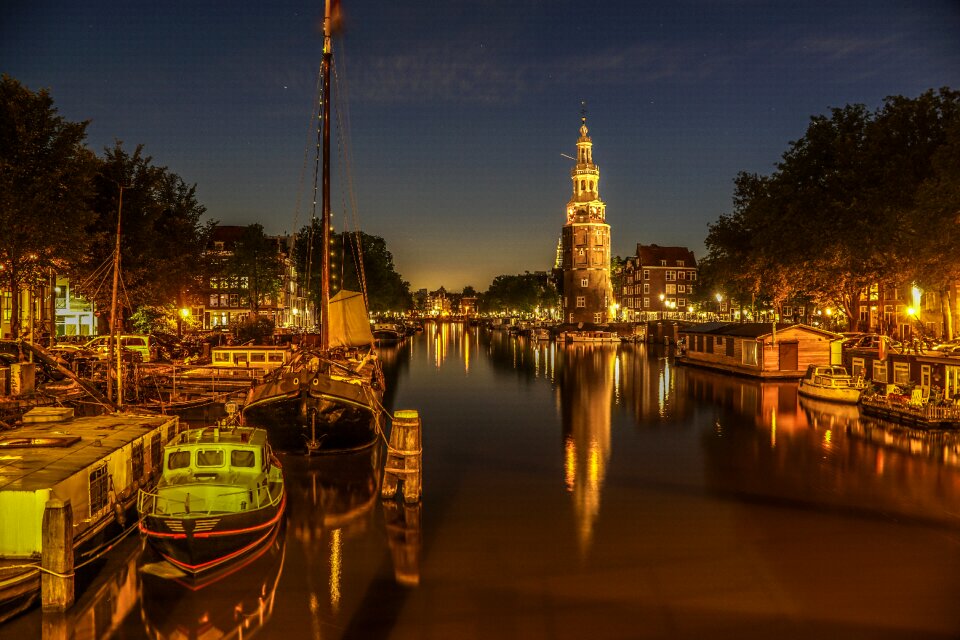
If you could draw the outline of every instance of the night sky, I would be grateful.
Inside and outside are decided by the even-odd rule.
[[[708,224],[731,209],[733,179],[740,170],[769,174],[791,141],[803,135],[810,117],[853,102],[877,109],[886,95],[916,96],[930,88],[960,88],[960,1],[663,1],[469,0],[428,1],[342,0],[346,26],[334,45],[340,77],[335,105],[346,102],[351,181],[334,171],[334,225],[344,229],[343,185],[352,186],[362,230],[385,238],[400,272],[413,288],[486,289],[494,275],[551,269],[571,189],[569,155],[574,155],[583,100],[601,176],[600,191],[612,229],[614,255],[632,255],[637,243],[688,246],[701,258]],[[89,120],[88,145],[99,154],[119,138],[129,151],[142,142],[148,155],[196,187],[209,216],[225,224],[262,223],[268,233],[288,233],[308,223],[312,170],[303,171],[305,148],[314,141],[311,113],[321,49],[322,1],[269,0],[141,2],[5,1],[0,28],[0,69],[33,90],[48,88],[61,115],[72,121]]]

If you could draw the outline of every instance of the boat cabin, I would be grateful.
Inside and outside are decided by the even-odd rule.
[[[267,473],[272,458],[265,431],[248,427],[218,427],[187,430],[165,448],[163,471],[154,504],[141,504],[141,513],[165,514],[200,512],[236,512],[259,507],[259,501],[270,497],[259,492],[235,489],[252,483],[256,477]],[[198,490],[198,480],[202,483]]]
[[[214,367],[274,369],[287,363],[291,360],[292,350],[288,347],[249,345],[247,346],[223,346],[213,348],[211,352],[211,363]]]
[[[687,348],[679,362],[764,378],[800,379],[810,365],[824,365],[839,364],[841,356],[840,335],[803,324],[777,324],[775,329],[771,323],[709,323],[702,325],[690,325],[679,330]]]

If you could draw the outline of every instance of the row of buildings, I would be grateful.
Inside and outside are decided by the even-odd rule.
[[[96,336],[102,329],[101,310],[80,295],[67,276],[55,276],[50,282],[20,292],[21,329],[36,336],[50,332],[52,327],[56,336]],[[177,309],[178,325],[205,330],[224,328],[250,315],[251,309],[246,293],[247,289],[241,278],[213,275],[200,282],[195,290],[184,294],[181,308]],[[282,282],[278,294],[270,297],[258,308],[259,315],[270,318],[276,327],[293,331],[314,327],[317,323],[316,312],[299,281],[292,250],[293,237],[275,236],[270,239],[275,245],[282,264]],[[212,266],[224,263],[232,253],[234,246],[244,233],[245,227],[224,225],[215,227],[204,258]],[[12,296],[11,291],[0,291],[0,334],[6,340],[17,336],[11,336]],[[204,271],[218,273],[216,267]]]

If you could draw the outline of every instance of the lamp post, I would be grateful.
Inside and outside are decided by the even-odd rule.
[[[177,331],[178,339],[182,338],[183,321],[187,319],[190,315],[190,310],[186,308],[180,308],[178,316]]]
[[[665,302],[665,294],[662,293],[658,295],[661,302],[660,317],[661,322],[664,318]]]
[[[718,304],[718,309],[717,316],[722,319],[722,301],[723,297],[720,293],[716,293],[715,296],[716,299]]]

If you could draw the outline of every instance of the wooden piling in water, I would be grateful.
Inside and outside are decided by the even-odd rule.
[[[397,494],[398,487],[402,484],[404,502],[411,503],[419,501],[422,495],[422,478],[421,457],[422,453],[421,424],[418,412],[414,410],[399,410],[394,413],[381,492],[381,497],[390,498]]]
[[[70,607],[74,601],[74,568],[72,507],[69,500],[63,500],[52,498],[46,502],[42,524],[42,535],[41,566],[44,570],[41,576],[41,602],[44,610],[62,611]]]
[[[382,503],[389,547],[391,551],[397,583],[406,586],[415,586],[419,584],[420,576],[421,528],[421,503],[400,505],[397,501],[388,500]]]

